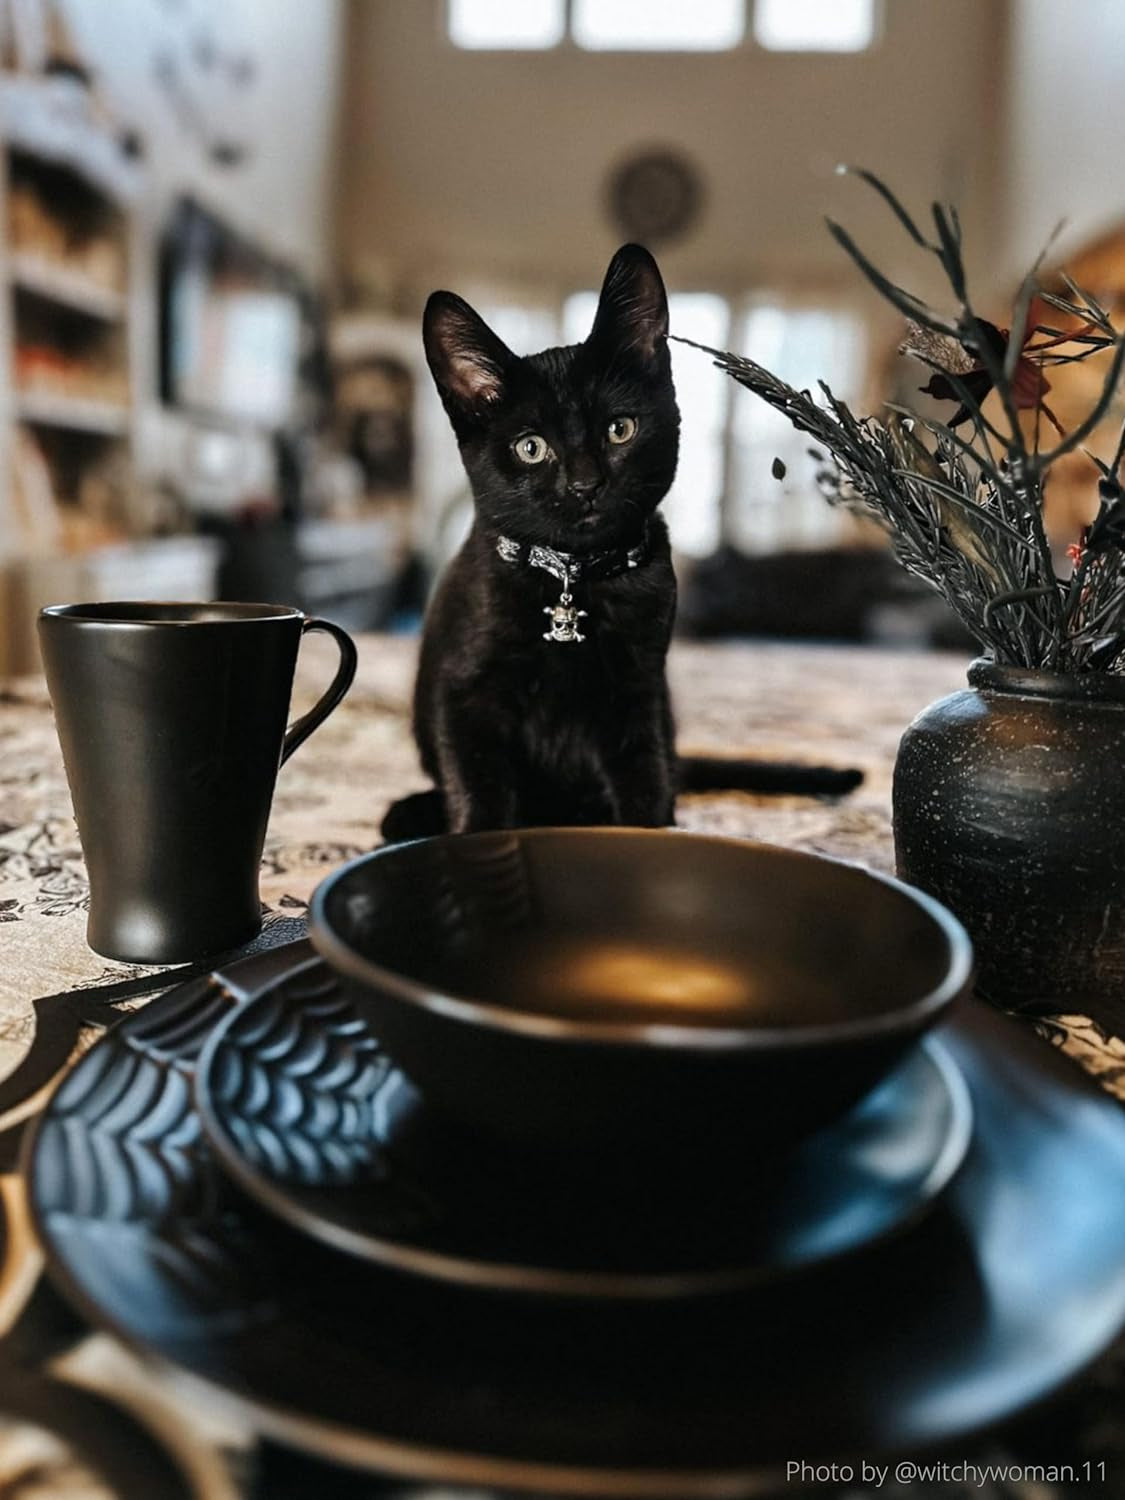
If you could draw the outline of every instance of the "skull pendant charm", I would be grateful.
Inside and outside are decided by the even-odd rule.
[[[586,617],[588,612],[574,608],[572,597],[569,592],[564,592],[556,605],[545,607],[543,612],[551,618],[551,629],[542,635],[544,640],[562,643],[574,643],[581,642],[586,638],[577,629],[579,619]]]

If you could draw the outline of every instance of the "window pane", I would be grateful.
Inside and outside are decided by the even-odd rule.
[[[564,343],[568,345],[583,342],[591,331],[598,304],[598,293],[591,291],[579,291],[567,297],[563,306],[562,327],[562,336]]]
[[[720,50],[734,47],[741,41],[744,30],[744,0],[573,0],[571,27],[574,40],[584,48],[612,50]]]
[[[733,413],[732,480],[730,490],[730,541],[747,552],[766,552],[794,547],[831,545],[847,528],[847,517],[827,505],[815,485],[815,463],[808,455],[811,439],[795,430],[786,418],[748,391],[735,391]],[[819,396],[818,382],[823,379],[842,400],[854,401],[862,385],[866,348],[862,323],[845,309],[763,303],[753,307],[743,321],[736,347],[798,389],[807,389]],[[779,482],[770,472],[774,459],[780,459],[787,472]]]
[[[861,51],[872,45],[875,30],[874,0],[754,0],[754,36],[759,45],[772,50]]]
[[[477,297],[469,296],[470,303],[499,338],[516,354],[521,356],[538,352],[557,343],[559,336],[558,320],[553,310],[538,304],[518,303],[504,301],[478,293]]]
[[[476,49],[532,49],[553,47],[563,39],[565,27],[564,0],[448,0],[448,30],[450,38],[458,47]]]
[[[706,556],[719,546],[721,527],[721,498],[723,493],[725,436],[732,381],[697,350],[672,343],[672,369],[681,416],[680,448],[676,479],[662,509],[668,522],[674,548],[688,555]],[[671,330],[714,348],[729,347],[730,309],[724,298],[708,293],[673,294],[669,300]]]

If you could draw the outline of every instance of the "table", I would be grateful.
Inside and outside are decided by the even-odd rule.
[[[44,684],[27,678],[0,687],[0,1193],[8,1224],[0,1286],[0,1413],[35,1408],[18,1391],[38,1388],[28,1374],[58,1348],[57,1383],[43,1392],[43,1420],[66,1425],[68,1391],[84,1386],[100,1394],[171,1446],[207,1496],[437,1494],[394,1486],[350,1490],[346,1478],[263,1449],[227,1413],[156,1381],[105,1335],[84,1336],[39,1278],[38,1258],[22,1217],[16,1155],[21,1128],[62,1068],[118,1016],[192,972],[112,963],[85,946],[85,875]],[[839,648],[735,644],[677,644],[670,666],[683,750],[859,766],[867,776],[859,791],[838,803],[714,793],[682,799],[678,818],[687,829],[743,835],[894,869],[890,825],[890,775],[899,734],[929,701],[964,684],[964,658]],[[380,820],[390,800],[423,785],[408,727],[416,643],[407,637],[360,637],[360,665],[354,688],[342,707],[280,773],[262,868],[261,892],[267,915],[257,947],[300,937],[308,895],[329,868],[376,845]],[[49,1480],[39,1492],[56,1500],[105,1494],[76,1468],[67,1442],[13,1421],[0,1427],[0,1488],[21,1463],[40,1464]],[[1125,1101],[1125,1042],[1079,1016],[1037,1022],[1047,1041],[1060,1046]],[[1069,1421],[1067,1440],[1084,1431],[1124,1383],[1120,1353],[1099,1365]],[[310,703],[331,670],[331,645],[313,638],[303,648],[294,705]],[[1119,1420],[1097,1440],[1119,1453],[1125,1475],[1125,1436]]]

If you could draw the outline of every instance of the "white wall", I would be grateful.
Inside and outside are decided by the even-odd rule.
[[[82,57],[92,64],[107,96],[145,138],[150,208],[157,217],[176,192],[191,190],[236,226],[315,276],[329,270],[343,8],[339,0],[153,0],[64,0],[63,11],[73,28]],[[216,166],[190,130],[185,130],[155,76],[158,57],[170,54],[199,106],[218,132],[246,140],[250,149],[244,162],[230,169]],[[200,36],[210,36],[224,52],[246,53],[254,62],[255,79],[243,90],[222,83],[220,70],[201,68],[191,55]]]
[[[1125,6],[1120,0],[1017,0],[1012,8],[1007,123],[1008,171],[1003,185],[1007,213],[1005,256],[1012,273],[1025,269],[1061,217],[1067,221],[1058,244],[1061,254],[1125,222]]]
[[[652,143],[674,144],[697,161],[708,181],[708,202],[699,231],[660,257],[670,282],[679,287],[743,288],[757,282],[852,281],[852,274],[822,225],[826,210],[845,220],[886,263],[914,267],[890,218],[858,185],[832,177],[835,162],[851,160],[880,172],[923,213],[934,195],[958,199],[975,261],[987,271],[994,263],[993,183],[1005,4],[996,0],[886,0],[882,40],[869,53],[852,56],[765,53],[748,44],[732,52],[705,55],[595,54],[568,45],[550,52],[505,54],[460,52],[443,35],[441,0],[351,0],[339,245],[346,264],[394,284],[407,310],[428,287],[453,278],[496,276],[559,287],[587,284],[600,273],[620,237],[602,211],[604,175],[625,151]]]

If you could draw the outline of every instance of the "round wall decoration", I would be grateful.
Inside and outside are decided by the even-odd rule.
[[[699,217],[703,200],[703,182],[699,169],[679,152],[663,148],[650,148],[634,154],[613,168],[607,181],[607,205],[614,224],[628,239],[654,245],[681,237],[694,227]]]

